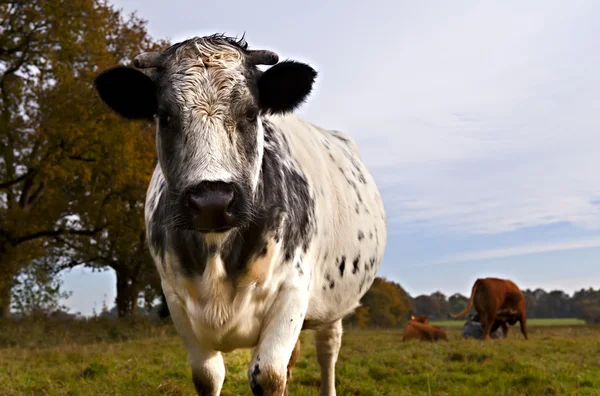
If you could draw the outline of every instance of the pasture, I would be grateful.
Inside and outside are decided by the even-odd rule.
[[[531,341],[524,341],[513,326],[508,339],[485,343],[473,340],[460,340],[460,327],[447,327],[450,341],[431,344],[413,342],[401,343],[402,330],[348,330],[345,334],[337,368],[337,395],[550,395],[555,394],[596,395],[600,394],[600,327],[581,325],[538,325],[532,320],[530,326]],[[0,323],[0,395],[42,394],[55,395],[127,395],[132,394],[155,395],[194,395],[186,353],[170,324],[153,325],[137,322],[118,322],[99,320],[79,324],[56,322],[32,323]],[[294,370],[290,390],[291,395],[318,395],[319,373],[312,336],[309,332],[302,335],[302,353]],[[237,351],[225,355],[227,374],[222,395],[249,395],[246,377],[246,366],[250,358],[250,351]]]

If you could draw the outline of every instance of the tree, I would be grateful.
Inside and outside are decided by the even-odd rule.
[[[44,254],[50,242],[64,243],[72,238],[99,236],[114,221],[129,218],[114,209],[133,201],[143,201],[139,194],[138,184],[148,180],[154,161],[153,134],[149,123],[134,123],[121,120],[106,109],[93,90],[92,81],[99,71],[119,63],[128,65],[137,53],[162,47],[165,43],[153,43],[145,29],[146,22],[132,15],[127,19],[102,0],[33,0],[3,2],[0,7],[0,188],[0,316],[9,316],[11,289],[23,265]]]
[[[401,323],[411,309],[410,298],[399,284],[389,281],[384,278],[377,277],[370,288],[361,300],[361,306],[345,321],[349,324],[361,327],[371,326],[380,327],[394,327]]]
[[[461,312],[465,309],[468,304],[469,298],[466,297],[459,293],[456,293],[451,296],[450,297],[448,301],[449,303],[449,309],[451,313],[455,314]]]
[[[436,291],[430,295],[431,299],[432,299],[438,303],[439,309],[437,316],[439,318],[448,318],[449,316],[449,312],[450,306],[448,301],[445,295],[439,291]]]
[[[440,316],[440,302],[433,298],[429,296],[425,295],[420,295],[415,298],[413,302],[415,307],[415,312],[419,315],[426,315],[434,318]]]
[[[60,312],[66,312],[67,308],[61,304],[61,300],[66,299],[71,296],[71,293],[62,290],[62,281],[57,277],[58,273],[58,268],[53,261],[53,257],[49,256],[45,256],[40,259],[34,260],[29,266],[25,267],[17,277],[12,292],[14,297],[13,308],[18,314],[27,316],[34,315],[42,315],[46,316]]]

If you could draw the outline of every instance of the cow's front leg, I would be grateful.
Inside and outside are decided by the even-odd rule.
[[[220,352],[211,350],[202,346],[192,329],[189,319],[179,299],[178,300],[168,285],[163,284],[163,289],[172,320],[177,331],[183,342],[186,349],[191,366],[193,382],[198,395],[207,396],[216,396],[220,395],[225,376],[225,367],[223,358]]]
[[[262,330],[258,344],[254,350],[248,370],[248,375],[251,388],[254,395],[282,396],[286,393],[288,364],[296,345],[302,326],[308,303],[307,285],[283,285],[273,305],[268,314],[268,318]]]

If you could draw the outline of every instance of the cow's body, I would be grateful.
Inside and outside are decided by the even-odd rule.
[[[360,161],[357,150],[349,137],[341,133],[320,129],[292,115],[276,116],[265,120],[265,162],[272,164],[268,172],[279,174],[287,165],[292,169],[289,180],[283,177],[270,187],[281,191],[265,191],[264,194],[287,196],[297,195],[311,198],[290,202],[274,202],[283,215],[275,228],[282,235],[277,242],[275,232],[266,228],[253,229],[230,247],[228,242],[235,236],[212,240],[217,253],[210,255],[203,249],[196,250],[196,246],[205,242],[201,236],[187,240],[176,232],[165,229],[155,214],[160,208],[161,194],[166,194],[160,166],[156,167],[147,195],[146,218],[150,247],[163,281],[163,288],[168,299],[180,301],[197,337],[204,340],[213,349],[223,351],[256,346],[263,323],[273,314],[270,310],[278,296],[277,290],[288,281],[296,282],[299,290],[297,312],[289,312],[289,327],[313,329],[340,319],[353,311],[373,280],[382,259],[386,233],[382,202],[372,178]],[[245,249],[256,251],[257,256],[228,261],[227,256],[236,256],[231,252]],[[286,239],[286,228],[302,228],[297,220],[302,218],[306,219],[305,230],[287,238],[295,238],[294,244]],[[184,262],[180,255],[206,255],[206,263]],[[263,233],[267,238],[264,242],[249,233]],[[268,249],[266,256],[257,255],[264,248]],[[168,242],[172,238],[179,238],[178,243]],[[285,213],[295,213],[287,219]],[[202,268],[196,272],[196,265]]]
[[[303,99],[303,90],[310,92],[313,71],[306,65],[284,61],[260,75],[251,63],[270,62],[271,52],[246,50],[245,46],[226,38],[212,36],[188,41],[168,50],[159,57],[150,55],[163,70],[151,83],[135,74],[132,79],[145,90],[159,89],[158,107],[176,108],[177,119],[163,115],[159,127],[159,160],[148,189],[145,214],[149,246],[162,280],[162,285],[173,321],[187,349],[198,394],[219,394],[226,373],[221,353],[240,348],[254,348],[248,374],[253,394],[276,394],[286,392],[286,378],[299,350],[298,338],[301,329],[314,329],[319,363],[321,367],[321,394],[335,395],[334,368],[341,341],[341,320],[355,309],[373,281],[382,259],[387,235],[383,204],[375,182],[361,161],[357,147],[346,134],[320,128],[304,121],[286,109]],[[112,90],[132,73],[127,70],[118,70],[96,84],[105,101],[130,118],[150,111],[129,108],[112,97]],[[198,203],[203,211],[210,203],[210,218],[196,215],[188,222],[189,205]],[[219,212],[222,204],[237,205],[235,222]],[[178,200],[188,190],[190,204]],[[184,163],[191,175],[178,168]],[[302,79],[308,80],[308,88],[301,86]],[[256,118],[256,102],[262,110]]]
[[[420,315],[418,316],[411,316],[411,321],[418,322],[424,324],[428,324],[429,322],[428,316],[426,315]]]
[[[483,278],[476,281],[473,286],[471,296],[467,307],[460,313],[452,316],[455,318],[461,318],[467,315],[474,305],[484,331],[483,338],[489,340],[493,327],[496,325],[502,326],[505,337],[508,331],[507,323],[513,326],[518,320],[523,335],[527,340],[525,301],[523,293],[515,283],[509,280],[494,278]]]
[[[441,340],[448,340],[445,330],[439,326],[426,324],[416,320],[410,320],[406,325],[404,329],[403,341],[407,341],[415,339],[420,341],[435,342]]]

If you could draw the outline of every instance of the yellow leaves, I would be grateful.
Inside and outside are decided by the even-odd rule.
[[[23,183],[15,185],[8,196],[11,201],[6,209],[1,209],[0,229],[9,231],[13,240],[15,235],[50,229],[66,214],[78,214],[84,221],[83,226],[93,228],[95,222],[109,218],[123,229],[140,229],[143,210],[137,207],[133,212],[126,208],[129,202],[144,202],[146,188],[154,165],[154,130],[146,123],[127,122],[112,114],[99,99],[92,86],[93,79],[101,69],[114,65],[124,58],[131,59],[140,52],[155,45],[145,31],[145,22],[133,17],[125,18],[105,2],[96,0],[36,0],[11,3],[19,17],[0,20],[0,64],[15,64],[22,60],[21,71],[33,66],[40,71],[31,78],[17,72],[0,76],[5,80],[4,91],[13,102],[0,102],[0,120],[11,119],[0,126],[0,139],[10,138],[11,147],[0,150],[0,159],[8,164],[7,170],[0,170],[0,183],[14,178],[20,168],[35,168],[34,186],[45,183],[44,197],[26,214],[16,204],[23,189]],[[26,43],[22,51],[9,54],[6,50],[10,43]],[[19,108],[24,109],[27,118],[21,118],[17,112]],[[8,241],[0,236],[0,248]],[[22,154],[14,158],[13,149]],[[1,5],[0,16],[7,10]]]

